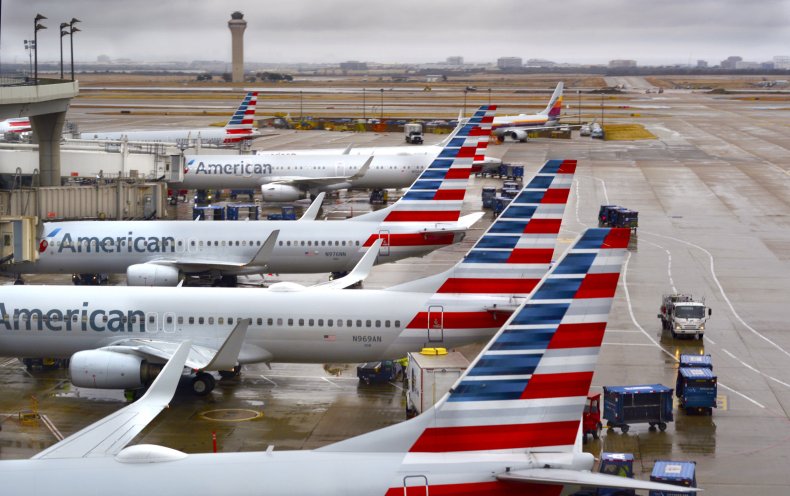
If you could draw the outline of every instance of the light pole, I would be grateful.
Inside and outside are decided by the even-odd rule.
[[[69,24],[64,22],[60,24],[60,78],[62,79],[64,78],[63,55],[63,37],[70,34],[69,31],[64,31],[64,28],[68,28]]]
[[[70,29],[70,50],[71,72],[71,80],[74,81],[74,60],[73,39],[73,34],[80,31],[80,29],[74,26],[74,24],[82,21],[73,17],[69,23]]]
[[[33,45],[34,53],[34,78],[35,84],[38,84],[38,74],[37,51],[37,32],[42,29],[46,29],[46,26],[39,24],[39,21],[47,19],[46,17],[38,13],[34,19],[34,47]]]
[[[300,93],[300,127],[303,120],[303,91],[300,90],[299,95]]]
[[[581,94],[580,90],[577,90],[578,102],[578,124],[581,125]]]
[[[604,96],[605,95],[601,94],[601,128],[603,128],[604,124]]]
[[[366,122],[366,88],[363,87],[362,97],[363,96],[362,108],[363,120],[365,124]]]
[[[29,59],[29,70],[28,74],[32,74],[33,70],[33,64],[32,57],[33,53],[34,41],[32,40],[24,40],[24,48],[28,51]]]
[[[380,90],[381,100],[381,104],[380,102],[381,107],[380,111],[381,109],[380,123],[383,123],[383,119],[384,111],[383,100],[384,90],[382,87]]]
[[[464,94],[463,113],[464,118],[466,114],[467,93],[469,91],[466,89],[464,89]]]

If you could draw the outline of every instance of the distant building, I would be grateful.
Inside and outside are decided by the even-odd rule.
[[[464,60],[462,56],[450,56],[452,57],[447,57],[446,62],[447,65],[458,66],[460,66],[464,64]]]
[[[790,69],[790,56],[774,56],[773,58],[774,68],[777,69],[784,69],[782,70]]]
[[[635,60],[623,59],[616,59],[614,60],[610,60],[608,66],[611,68],[624,68],[637,67],[637,63]]]
[[[343,62],[339,64],[341,70],[346,71],[367,71],[368,69],[367,63],[363,62],[353,61],[346,61],[348,62]]]
[[[743,61],[742,57],[738,56],[731,56],[724,60],[720,64],[721,69],[735,69],[737,63]]]
[[[757,62],[748,61],[744,61],[740,60],[742,61],[736,61],[735,64],[734,69],[760,69],[762,68],[761,64]]]
[[[697,61],[696,67],[699,68],[707,68],[708,66],[708,62],[705,60],[700,60],[702,59],[698,60]]]
[[[500,69],[508,69],[521,68],[523,65],[523,61],[521,57],[502,57],[497,60],[497,67]]]
[[[534,58],[532,59],[528,59],[525,66],[532,67],[537,67],[548,68],[555,67],[558,65],[554,62],[549,60],[543,59]]]

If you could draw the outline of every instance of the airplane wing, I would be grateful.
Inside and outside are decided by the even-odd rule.
[[[177,349],[143,397],[127,406],[70,436],[32,457],[34,459],[83,458],[89,457],[110,456],[117,454],[165,408],[171,400],[182,374],[187,355],[191,346],[191,341],[184,341]]]
[[[255,254],[250,260],[238,262],[220,260],[211,258],[207,259],[202,259],[194,257],[176,258],[164,258],[145,263],[153,264],[174,266],[192,271],[200,270],[241,268],[248,267],[265,267],[273,252],[280,230],[273,230],[268,237]]]
[[[701,491],[703,489],[684,487],[605,474],[574,470],[547,468],[537,468],[533,469],[519,470],[497,474],[496,479],[513,482],[552,484],[562,485],[567,484],[597,487],[607,487],[653,491],[661,491],[669,493],[689,493]]]
[[[313,201],[308,209],[306,209],[302,216],[297,220],[302,221],[310,221],[315,220],[321,207],[325,195],[324,191],[315,196],[317,197]]]
[[[191,345],[185,363],[187,367],[197,370],[229,370],[236,366],[239,354],[248,328],[251,323],[250,319],[238,320],[235,326],[219,349],[215,349],[205,346]],[[140,356],[157,361],[168,360],[174,355],[179,346],[179,342],[160,339],[131,338],[115,342],[111,345],[100,348],[101,350]]]
[[[317,289],[341,289],[346,288],[363,280],[369,275],[371,269],[375,263],[377,257],[381,246],[384,240],[383,238],[379,238],[368,248],[365,254],[356,265],[353,270],[343,277],[326,282],[307,287],[306,290]]]
[[[315,187],[323,187],[346,183],[359,179],[367,172],[374,157],[370,156],[355,174],[348,176],[307,177],[301,176],[277,176],[270,178],[271,180],[261,186],[265,187],[271,184],[279,184],[296,186],[308,188]]]

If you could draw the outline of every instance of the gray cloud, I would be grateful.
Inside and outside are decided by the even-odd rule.
[[[501,56],[541,57],[561,61],[604,62],[612,58],[632,58],[642,62],[684,62],[691,56],[716,62],[729,55],[740,55],[749,60],[763,61],[790,51],[790,0],[764,0],[745,3],[739,0],[619,0],[531,2],[520,0],[400,0],[396,2],[369,0],[298,0],[270,2],[239,0],[233,3],[206,0],[136,1],[71,0],[67,2],[36,0],[2,5],[2,60],[26,60],[22,40],[32,38],[32,21],[37,11],[48,17],[46,30],[39,33],[40,60],[58,60],[59,54],[58,24],[75,16],[83,21],[74,39],[77,60],[95,60],[99,54],[150,61],[207,59],[230,60],[230,39],[226,24],[232,10],[241,10],[249,24],[245,36],[245,58],[250,61],[271,62],[335,62],[350,59],[387,62],[418,62],[439,61],[450,55],[462,55],[469,61],[492,61]]]

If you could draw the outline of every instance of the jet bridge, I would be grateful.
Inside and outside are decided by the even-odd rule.
[[[13,217],[0,217],[0,264],[10,263],[33,262],[37,261],[39,250],[38,251],[36,231],[37,233],[38,218],[33,216],[17,216]]]

